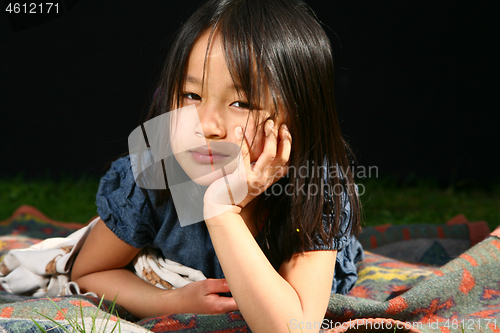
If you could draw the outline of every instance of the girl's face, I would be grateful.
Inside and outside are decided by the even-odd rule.
[[[239,94],[228,69],[220,36],[215,33],[212,38],[210,47],[207,55],[207,48],[210,33],[206,32],[200,36],[193,46],[188,59],[180,105],[185,108],[173,112],[172,117],[171,144],[173,152],[178,162],[190,178],[200,185],[208,186],[223,175],[220,169],[224,166],[224,171],[227,175],[235,170],[241,142],[237,141],[235,131],[238,126],[245,130],[245,137],[250,147],[250,162],[255,162],[262,152],[265,138],[263,127],[264,122],[271,114],[271,108],[264,106],[253,105],[254,110],[250,113],[248,101],[245,96]]]

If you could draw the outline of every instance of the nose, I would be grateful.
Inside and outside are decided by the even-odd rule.
[[[216,104],[208,103],[202,103],[196,107],[197,109],[202,131],[205,138],[216,139],[225,138],[226,132],[224,125],[224,121],[222,112],[222,108]]]

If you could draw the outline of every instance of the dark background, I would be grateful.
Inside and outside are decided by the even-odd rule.
[[[485,184],[498,181],[500,177],[496,169],[500,162],[498,147],[500,142],[497,98],[493,99],[493,90],[498,80],[493,73],[498,61],[492,50],[498,42],[492,35],[495,30],[494,3],[437,1],[335,1],[308,1],[326,27],[334,48],[337,72],[336,93],[339,116],[344,134],[353,147],[361,166],[378,166],[379,176],[432,178],[442,183]],[[4,0],[0,17],[0,124],[0,178],[20,173],[30,176],[58,176],[62,173],[78,176],[82,174],[102,175],[107,164],[127,149],[127,136],[139,124],[140,114],[147,104],[165,54],[168,39],[201,1],[103,0],[59,1],[61,14],[50,17],[37,14],[6,14]]]

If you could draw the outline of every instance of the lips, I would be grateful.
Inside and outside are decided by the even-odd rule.
[[[199,163],[204,164],[210,164],[217,163],[217,162],[230,156],[229,154],[225,154],[216,150],[210,148],[206,146],[191,150],[189,152],[193,159]]]

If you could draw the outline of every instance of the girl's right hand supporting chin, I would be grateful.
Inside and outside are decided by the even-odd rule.
[[[264,126],[265,130],[265,136],[263,149],[260,155],[254,163],[251,162],[249,145],[241,127],[235,128],[235,138],[241,142],[241,147],[238,166],[235,171],[228,175],[213,182],[206,191],[204,198],[204,207],[205,221],[210,218],[227,211],[238,213],[249,203],[282,177],[286,175],[291,152],[291,147],[292,139],[289,131],[284,123],[278,129],[272,120],[267,120]]]
[[[239,309],[233,297],[228,297],[220,296],[219,293],[225,293],[230,291],[227,283],[225,279],[207,279],[190,283],[183,287],[174,290],[180,298],[178,303],[179,313],[215,314],[221,314]]]

